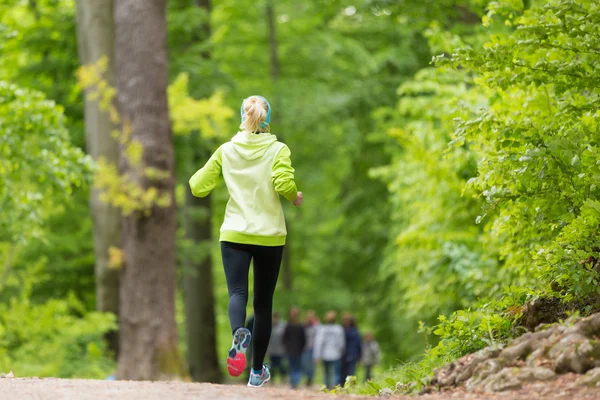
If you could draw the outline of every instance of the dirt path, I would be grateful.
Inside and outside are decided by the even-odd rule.
[[[173,382],[143,382],[76,380],[42,379],[14,379],[0,379],[0,400],[7,400],[156,400],[265,400],[287,400],[291,399],[328,400],[342,399],[351,400],[372,400],[376,397],[336,396],[313,392],[294,391],[277,388],[253,389],[240,385],[219,385]],[[556,400],[560,399],[579,400],[593,400],[600,398],[600,389],[577,388],[569,384],[570,379],[566,378],[549,384],[532,384],[518,391],[493,394],[453,392],[417,397],[387,397],[392,400],[447,400],[454,399],[477,400],[529,400],[533,399]]]
[[[314,392],[291,391],[287,389],[271,388],[254,389],[241,385],[220,385],[174,382],[139,382],[117,381],[87,380],[32,379],[0,379],[0,400],[96,400],[197,400],[274,400],[303,399],[320,400],[329,399],[333,400],[340,397]],[[370,399],[363,397],[351,397],[352,400]],[[341,398],[350,399],[346,395]]]

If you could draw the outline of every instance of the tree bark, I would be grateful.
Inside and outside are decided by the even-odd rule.
[[[182,283],[186,325],[187,341],[187,358],[190,374],[193,380],[197,382],[210,382],[217,383],[221,381],[222,377],[217,356],[215,305],[213,288],[212,259],[211,253],[212,231],[212,206],[211,197],[201,198],[194,197],[187,189],[184,201],[184,209],[185,217],[184,221],[185,235],[195,246],[200,246],[204,248],[202,259],[189,258],[185,263]],[[205,160],[208,152],[202,149],[202,144],[192,136],[188,138],[191,148],[188,172],[190,176]],[[199,40],[209,40],[211,32],[210,25],[207,19],[198,29],[202,34]],[[197,6],[205,9],[209,16],[211,9],[211,0],[197,0]],[[210,59],[210,52],[206,51],[202,54],[205,60]]]
[[[151,167],[170,172],[170,178],[149,182],[140,172],[133,169],[121,151],[120,166],[123,173],[131,173],[143,188],[155,187],[162,193],[167,192],[173,200],[169,207],[152,207],[150,215],[141,212],[122,217],[124,265],[121,274],[120,299],[120,340],[121,346],[117,375],[118,379],[137,380],[158,380],[184,374],[182,360],[177,349],[178,338],[175,316],[176,266],[175,237],[176,233],[176,213],[174,197],[174,156],[167,98],[168,73],[166,41],[166,0],[117,0],[115,9],[117,86],[119,110],[123,121],[130,124],[133,132],[132,139],[142,143],[144,150],[142,161],[146,167]]]
[[[274,7],[271,0],[267,0],[266,9],[266,16],[269,40],[270,67],[271,79],[274,87],[273,104],[279,104],[278,87],[278,83],[280,76],[280,65],[278,55],[278,46],[275,19]],[[283,287],[286,291],[291,292],[293,288],[293,278],[291,260],[291,243],[290,239],[291,227],[290,221],[286,217],[286,224],[288,231],[288,237],[286,241],[286,246],[282,262],[282,267]],[[280,120],[280,116],[283,110],[280,108],[278,112],[273,113],[272,124],[277,126]],[[282,134],[278,135],[279,140],[284,141]]]
[[[95,253],[96,305],[98,311],[109,312],[119,315],[119,272],[108,267],[108,249],[112,246],[121,248],[121,230],[120,211],[109,204],[101,201],[99,190],[92,187],[90,198],[90,206],[92,215]],[[114,0],[77,0],[77,31],[80,63],[84,65],[93,64],[103,57],[108,57],[108,66],[104,78],[109,85],[114,87]],[[102,110],[98,102],[85,99],[85,128],[87,152],[96,160],[100,157],[113,164],[118,164],[118,142],[111,137],[114,126],[107,111]],[[118,332],[110,332],[107,338],[111,349],[118,358]]]

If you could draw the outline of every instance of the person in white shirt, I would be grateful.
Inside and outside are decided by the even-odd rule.
[[[333,389],[335,386],[335,382],[339,382],[341,373],[341,361],[345,348],[345,335],[344,330],[341,325],[336,324],[337,314],[335,311],[329,311],[325,317],[325,323],[318,327],[316,334],[313,359],[317,363],[322,360],[325,374],[325,383],[328,389]]]

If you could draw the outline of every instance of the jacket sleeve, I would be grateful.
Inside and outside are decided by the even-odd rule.
[[[218,182],[221,173],[222,159],[222,151],[220,146],[207,162],[204,167],[199,170],[190,178],[189,183],[192,194],[197,197],[205,197],[214,189]]]
[[[275,190],[289,201],[293,201],[297,195],[297,189],[294,178],[294,173],[295,171],[291,163],[291,152],[288,147],[284,145],[275,158],[272,169],[272,180]]]

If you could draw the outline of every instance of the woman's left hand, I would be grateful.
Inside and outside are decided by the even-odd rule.
[[[295,206],[300,206],[302,204],[303,200],[303,193],[298,191],[297,196],[292,202]]]

